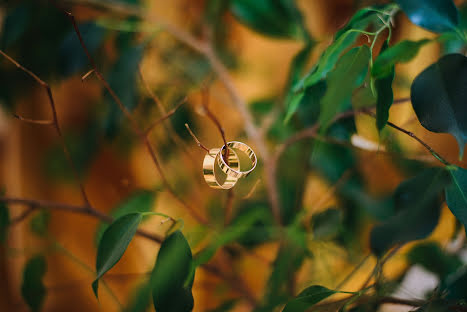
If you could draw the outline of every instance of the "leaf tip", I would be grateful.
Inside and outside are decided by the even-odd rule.
[[[99,300],[98,295],[98,284],[99,280],[97,279],[93,281],[92,286],[93,291],[95,296],[97,300]]]

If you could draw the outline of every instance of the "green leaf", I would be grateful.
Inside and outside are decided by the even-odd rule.
[[[301,39],[307,37],[306,32],[303,26],[301,15],[298,9],[295,5],[295,1],[287,0],[231,0],[231,11],[238,21],[258,32],[264,35],[281,38],[288,38]]]
[[[23,278],[21,288],[21,293],[23,298],[33,312],[40,311],[43,305],[44,301],[47,291],[43,283],[43,279],[45,274],[47,270],[47,264],[44,256],[39,255],[30,259],[26,264],[23,273]]]
[[[395,75],[395,67],[393,64],[386,76],[380,77],[374,81],[377,96],[376,107],[376,124],[379,131],[381,131],[387,123],[389,116],[389,110],[393,103],[394,98],[393,94],[392,85]],[[385,41],[382,50],[386,52],[387,45],[387,41]]]
[[[467,232],[467,170],[457,167],[449,170],[453,183],[446,187],[445,192],[447,205],[453,214],[464,226]]]
[[[427,39],[423,39],[418,41],[413,41],[405,40],[398,43],[386,49],[379,54],[374,63],[371,72],[373,77],[378,78],[386,77],[392,73],[395,64],[400,63],[406,63],[412,60],[418,53],[421,47],[433,41]]]
[[[394,195],[395,215],[373,228],[370,235],[370,246],[375,255],[380,256],[396,244],[401,244],[416,240],[422,239],[428,236],[436,226],[439,218],[441,202],[440,197],[441,192],[450,182],[449,173],[443,168],[431,168],[426,170],[414,177],[401,183],[396,190]]]
[[[462,157],[465,144],[467,141],[467,107],[465,104],[467,101],[467,94],[464,90],[467,83],[467,57],[460,54],[450,54],[443,57],[436,63],[430,66],[416,77],[411,87],[411,101],[416,114],[420,122],[427,130],[439,133],[450,133],[455,137],[459,145],[460,157]]]
[[[327,89],[321,103],[321,111],[319,121],[323,132],[327,129],[334,116],[338,113],[350,108],[351,104],[351,96],[355,88],[362,84],[367,74],[369,61],[371,56],[370,49],[365,45],[352,49],[344,55],[342,57],[338,62],[334,70],[328,75],[327,82]]]
[[[117,205],[110,213],[116,219],[128,214],[133,213],[140,213],[151,212],[153,208],[156,196],[156,194],[154,191],[144,190],[138,190],[133,193],[128,197]],[[110,226],[106,223],[99,223],[96,233],[96,243],[99,243],[105,230]]]
[[[458,24],[458,11],[453,1],[451,0],[395,0],[395,1],[407,15],[411,22],[421,27],[437,33],[455,30]]]
[[[92,285],[96,298],[98,297],[98,283],[99,279],[119,261],[123,255],[137,230],[138,227],[142,219],[142,215],[139,213],[132,213],[123,216],[114,221],[105,231],[99,244],[97,253],[96,264],[96,272],[97,276]]]
[[[30,227],[32,232],[37,235],[41,237],[45,237],[47,235],[48,227],[50,220],[51,215],[49,211],[47,210],[42,210],[33,217],[30,222]]]
[[[134,294],[132,295],[128,305],[125,307],[124,312],[143,312],[147,311],[150,305],[151,301],[151,285],[149,282],[145,282],[138,286]]]
[[[153,301],[156,311],[161,312],[188,312],[193,309],[194,303],[191,289],[194,277],[192,270],[193,262],[191,250],[184,236],[180,231],[176,231],[165,239],[161,246],[151,277],[151,284]]]
[[[417,264],[422,265],[425,269],[438,275],[442,280],[450,274],[455,272],[458,268],[462,266],[462,262],[457,256],[449,254],[442,250],[439,243],[433,242],[426,243],[420,244],[411,249],[407,256],[408,259],[411,264]]]
[[[313,234],[315,239],[331,239],[337,236],[341,230],[342,225],[343,221],[343,212],[338,209],[328,209],[313,216],[311,222],[312,222]]]
[[[0,243],[5,243],[6,240],[8,235],[8,228],[10,223],[10,219],[9,212],[7,205],[3,202],[0,202]],[[0,196],[1,194],[3,192],[0,192]]]
[[[298,297],[288,302],[284,308],[282,312],[304,312],[306,311],[317,303],[326,298],[338,292],[328,289],[322,286],[314,285],[316,286],[311,286],[302,291],[298,296]]]
[[[30,7],[24,4],[16,7],[10,10],[6,11],[6,15],[4,19],[3,25],[1,29],[0,46],[4,49],[8,47],[12,44],[16,42],[25,32],[30,22]]]

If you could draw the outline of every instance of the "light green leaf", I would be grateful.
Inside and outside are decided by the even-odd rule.
[[[99,244],[97,253],[96,264],[96,272],[97,276],[92,285],[96,298],[98,297],[98,283],[99,279],[119,261],[123,255],[137,230],[138,227],[142,219],[142,215],[139,213],[132,213],[123,216],[114,221],[105,231]]]
[[[317,303],[326,298],[338,292],[328,289],[322,286],[314,285],[316,286],[311,286],[302,291],[298,296],[298,297],[288,302],[284,308],[282,312],[304,312],[306,311]]]
[[[37,235],[41,237],[45,237],[47,235],[48,227],[50,221],[50,217],[51,217],[50,211],[47,210],[43,210],[38,213],[31,219],[30,226],[32,232]]]
[[[464,226],[467,232],[467,170],[457,167],[452,169],[450,167],[449,172],[452,179],[453,183],[446,187],[445,192],[447,205],[453,214]]]
[[[319,119],[322,133],[326,130],[333,118],[338,113],[344,111],[350,107],[352,93],[356,87],[362,84],[367,74],[369,61],[371,54],[369,48],[365,45],[352,49],[340,58],[335,68],[328,76],[327,81],[327,89],[321,103],[321,111]]]
[[[391,74],[394,66],[398,63],[406,63],[412,60],[418,53],[421,47],[433,41],[427,39],[423,39],[418,41],[413,41],[405,40],[398,43],[386,49],[379,54],[374,63],[371,73],[374,78],[379,78],[386,77]]]
[[[193,261],[190,247],[184,236],[180,231],[176,231],[165,239],[161,246],[151,277],[151,284],[153,301],[156,311],[161,312],[188,312],[192,310],[194,305],[193,296],[191,290],[194,277],[194,272],[192,271]]]
[[[43,305],[47,291],[43,283],[43,279],[45,274],[47,270],[47,264],[44,255],[39,255],[32,258],[26,263],[25,268],[23,272],[23,278],[21,288],[21,293],[23,298],[33,312],[40,311]]]

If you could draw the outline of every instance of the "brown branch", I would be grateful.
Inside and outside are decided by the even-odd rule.
[[[13,114],[13,117],[17,118],[17,119],[26,123],[41,125],[54,125],[54,121],[52,120],[39,120],[31,119],[20,116],[16,114]]]
[[[131,124],[134,132],[138,135],[145,145],[153,161],[165,187],[175,200],[187,210],[191,215],[194,218],[199,222],[206,225],[209,222],[191,206],[186,203],[182,198],[178,196],[172,188],[165,175],[161,165],[152,146],[149,141],[148,137],[138,126],[137,122],[108,83],[98,69],[96,64],[85,44],[78,26],[74,17],[71,13],[64,10],[62,10],[70,20],[80,43],[94,71],[94,72],[105,88],[109,93],[120,109],[124,114]]]
[[[28,206],[31,210],[35,210],[39,208],[42,208],[67,212],[91,216],[100,220],[107,223],[111,223],[114,219],[110,216],[90,206],[86,205],[81,206],[50,201],[44,200],[28,199],[13,197],[0,197],[0,202],[1,202],[13,205],[24,205]],[[144,237],[160,244],[164,239],[160,236],[141,230],[137,230],[137,235]]]
[[[32,206],[28,206],[20,215],[15,218],[11,220],[9,226],[21,223],[24,220],[33,212],[35,211],[36,207]]]
[[[17,67],[31,77],[45,89],[50,105],[52,113],[53,118],[52,123],[61,141],[62,148],[66,158],[69,164],[72,169],[75,180],[78,181],[81,194],[86,205],[90,208],[90,203],[85,190],[84,186],[80,180],[79,175],[70,153],[68,149],[59,123],[55,104],[54,100],[50,86],[31,71],[24,67],[11,57],[1,50],[0,49],[0,54]]]
[[[163,116],[158,119],[152,124],[150,125],[146,131],[144,131],[144,132],[146,136],[158,125],[168,119],[173,115],[174,115],[177,110],[180,106],[186,102],[187,98],[186,97],[182,100],[173,108]]]
[[[94,74],[94,69],[90,69],[92,70],[89,70],[86,74],[81,77],[82,82],[84,82],[93,72]]]
[[[189,133],[197,144],[197,145],[208,153],[209,153],[209,148],[208,148],[200,142],[200,141],[193,132],[187,123],[185,123],[185,126]]]
[[[157,25],[168,32],[178,40],[202,55],[209,61],[213,70],[217,75],[221,83],[223,84],[233,103],[241,115],[244,122],[246,132],[248,136],[253,142],[258,150],[259,155],[263,159],[264,163],[266,179],[265,183],[267,194],[276,223],[281,224],[280,205],[278,192],[276,182],[276,173],[274,164],[270,162],[270,158],[267,146],[262,133],[256,126],[247,104],[236,87],[230,74],[225,66],[220,60],[213,47],[202,40],[196,38],[189,33],[169,23],[162,16],[149,15],[145,10],[135,6],[118,3],[107,3],[103,1],[95,0],[65,0],[68,2],[97,8],[128,16],[135,16]]]

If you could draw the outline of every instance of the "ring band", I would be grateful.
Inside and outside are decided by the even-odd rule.
[[[241,142],[236,141],[232,141],[227,143],[229,150],[233,149],[237,149],[245,153],[252,162],[252,166],[249,170],[245,171],[241,171],[237,168],[227,165],[227,164],[221,155],[225,149],[225,145],[220,149],[219,153],[219,157],[217,159],[219,166],[223,172],[230,176],[238,179],[239,178],[248,176],[255,168],[257,164],[257,159],[256,155],[252,149],[247,145]],[[230,158],[229,163],[230,165]]]
[[[203,175],[206,182],[211,188],[220,189],[230,189],[235,185],[239,178],[227,174],[224,183],[220,183],[216,175],[216,171],[215,169],[218,158],[223,158],[220,155],[220,148],[213,148],[205,155],[203,163]],[[238,155],[234,151],[229,149],[229,155],[228,159],[230,165],[238,170],[240,167]]]

